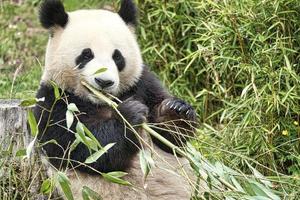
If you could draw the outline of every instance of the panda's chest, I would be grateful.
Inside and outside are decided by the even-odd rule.
[[[99,123],[101,121],[105,121],[113,118],[113,112],[112,108],[104,106],[100,106],[102,107],[96,107],[92,109],[90,109],[85,113],[83,113],[81,117],[80,116],[82,122],[86,124],[90,124],[90,125]]]

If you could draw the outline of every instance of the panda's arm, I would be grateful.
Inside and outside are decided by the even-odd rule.
[[[131,159],[138,151],[139,144],[137,139],[131,131],[125,128],[123,121],[114,114],[107,118],[95,115],[99,111],[87,113],[89,111],[96,111],[95,105],[92,105],[86,102],[76,101],[69,93],[68,95],[69,104],[71,102],[76,104],[79,109],[86,113],[86,115],[79,115],[80,121],[85,124],[88,128],[98,140],[102,146],[104,146],[110,143],[115,143],[115,145],[99,158],[95,163],[89,164],[89,166],[99,171],[104,172],[119,170],[126,170],[130,165]],[[49,112],[54,102],[54,96],[53,91],[50,87],[42,86],[38,92],[37,97],[46,97],[44,102],[39,102],[34,109],[34,111],[36,118],[39,122],[39,142],[44,143],[43,148],[52,164],[58,168],[67,164],[68,152],[67,150],[76,139],[73,133],[67,130],[65,118],[67,109],[67,105],[63,100],[59,100],[55,105],[49,120]],[[133,125],[140,124],[145,121],[148,110],[147,106],[137,101],[127,101],[119,105],[119,109],[123,116]],[[89,150],[84,144],[80,143],[71,153],[71,164],[78,169],[89,172],[93,172],[90,168],[79,164],[82,163],[91,155]],[[75,133],[76,119],[70,129]],[[48,142],[52,140],[56,142]]]
[[[125,128],[125,124],[123,120],[119,117],[117,113],[114,113],[113,116],[108,119],[101,119],[99,117],[92,119],[94,122],[85,123],[93,134],[101,144],[103,146],[108,145],[106,144],[114,143],[114,146],[107,151],[107,153],[103,154],[97,161],[89,165],[89,166],[102,172],[118,171],[122,171],[127,169],[130,167],[131,161],[138,151],[140,146],[138,139],[130,129]],[[146,121],[146,117],[148,112],[147,106],[138,101],[130,100],[132,101],[126,101],[119,105],[118,109],[130,124],[135,125],[141,124]],[[84,162],[87,157],[90,156],[90,153],[84,144],[79,144],[75,150],[72,154],[72,159],[82,162]],[[93,172],[85,167],[81,166],[78,168],[84,171]],[[89,117],[91,121],[91,116],[89,116]]]
[[[196,114],[193,108],[189,104],[182,100],[178,98],[171,95],[166,88],[164,88],[162,84],[156,75],[155,75],[146,68],[145,68],[141,79],[138,85],[137,96],[141,97],[143,101],[149,108],[149,114],[148,121],[151,123],[159,123],[155,129],[159,133],[174,144],[181,146],[185,143],[188,138],[193,135],[196,124]],[[159,147],[168,152],[172,153],[172,149],[169,148],[155,138],[152,139]]]

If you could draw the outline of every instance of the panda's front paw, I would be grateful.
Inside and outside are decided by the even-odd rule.
[[[120,104],[119,103],[118,109],[126,120],[131,124],[134,125],[142,124],[142,123],[147,121],[149,110],[147,106],[139,101],[133,100],[127,100]]]
[[[172,98],[165,99],[161,104],[160,110],[160,114],[163,115],[177,115],[176,119],[177,118],[186,119],[186,120],[195,121],[196,119],[196,113],[192,106],[180,99],[172,97]]]

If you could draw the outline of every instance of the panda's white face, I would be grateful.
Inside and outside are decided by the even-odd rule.
[[[49,40],[46,53],[46,57],[45,70],[41,81],[46,81],[53,80],[61,87],[85,98],[88,98],[94,102],[99,103],[81,84],[81,80],[84,80],[99,90],[103,90],[116,96],[135,84],[141,75],[142,71],[142,60],[141,55],[134,33],[118,14],[105,10],[80,10],[68,13],[68,21],[65,27],[56,26],[52,28],[53,33]]]

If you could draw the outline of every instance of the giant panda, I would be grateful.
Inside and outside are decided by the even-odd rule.
[[[75,199],[81,199],[81,187],[87,186],[101,195],[103,199],[122,200],[142,199],[159,200],[167,199],[182,200],[190,199],[192,194],[192,184],[193,178],[187,178],[182,174],[191,175],[191,169],[186,159],[175,154],[171,149],[155,138],[152,138],[153,157],[155,164],[147,178],[143,181],[143,174],[140,166],[139,155],[142,145],[137,137],[124,123],[116,111],[99,99],[81,84],[82,79],[98,90],[114,96],[123,103],[118,103],[118,109],[127,121],[134,126],[141,135],[145,135],[139,125],[144,122],[158,124],[155,129],[163,137],[174,144],[182,147],[188,138],[193,135],[196,118],[195,110],[186,102],[170,94],[157,77],[144,64],[135,34],[135,29],[137,25],[137,9],[132,0],[122,0],[118,13],[105,9],[66,11],[60,0],[44,0],[40,7],[40,21],[43,27],[49,31],[49,40],[46,50],[45,65],[36,98],[44,97],[44,101],[39,101],[34,108],[34,114],[38,122],[39,133],[38,138],[48,159],[52,169],[66,170]],[[85,145],[80,142],[70,154],[68,163],[67,158],[69,147],[75,141],[75,121],[70,129],[66,128],[66,112],[69,103],[74,103],[80,111],[75,120],[79,120],[87,127],[102,146],[112,143],[116,144],[95,162],[87,165],[81,165],[91,153]],[[123,171],[129,174],[123,178],[133,184],[133,187],[125,186],[109,182],[95,172],[91,168],[101,172]],[[53,82],[58,86],[62,97],[57,100]],[[99,67],[105,67],[106,71],[96,73]],[[170,129],[165,128],[170,125]]]

